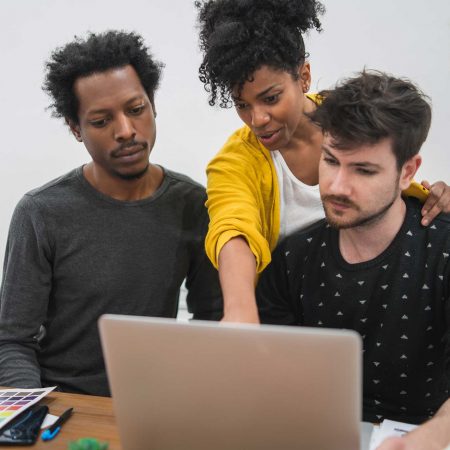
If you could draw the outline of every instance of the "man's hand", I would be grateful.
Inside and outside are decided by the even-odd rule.
[[[388,438],[384,440],[380,446],[378,446],[376,450],[409,450],[413,448],[414,447],[408,447],[408,445],[405,438],[401,437],[391,437],[393,438]]]
[[[412,431],[401,437],[387,438],[376,450],[443,450],[450,442],[450,399],[447,399],[437,412],[434,417]]]
[[[437,215],[441,212],[450,213],[450,188],[444,181],[438,181],[432,185],[427,181],[425,180],[420,183],[431,192],[430,193],[422,208],[422,215],[423,217],[421,223],[424,226],[428,226]]]
[[[403,437],[394,437],[385,439],[375,450],[444,450],[442,446],[438,444],[431,442],[431,440],[417,439],[407,435]]]

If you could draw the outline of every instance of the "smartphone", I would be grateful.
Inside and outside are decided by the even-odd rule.
[[[7,446],[18,445],[31,445],[35,443],[39,435],[40,427],[48,412],[48,407],[46,406],[33,405],[20,414],[3,428],[0,431],[0,446],[9,445]]]
[[[414,197],[418,198],[422,203],[426,200],[429,194],[429,190],[419,183],[413,181],[407,189],[403,191],[403,194],[407,196]]]

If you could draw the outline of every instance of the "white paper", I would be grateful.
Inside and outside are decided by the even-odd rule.
[[[376,450],[379,445],[388,437],[400,437],[418,427],[415,425],[394,421],[388,420],[384,420],[378,427],[374,427],[372,434],[370,445],[370,450]]]

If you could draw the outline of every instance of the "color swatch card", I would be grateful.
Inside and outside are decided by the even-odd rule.
[[[52,387],[35,389],[0,389],[0,429],[19,414],[32,405],[36,403],[50,392],[55,389],[56,386]]]

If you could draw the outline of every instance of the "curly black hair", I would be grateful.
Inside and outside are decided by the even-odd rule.
[[[198,18],[200,29],[200,47],[203,53],[203,61],[199,69],[199,77],[210,96],[209,103],[212,107],[220,97],[220,107],[225,108],[232,106],[231,91],[236,85],[240,90],[246,81],[251,81],[253,73],[263,65],[289,72],[294,78],[298,77],[298,69],[307,57],[302,34],[314,27],[321,32],[321,23],[318,17],[325,12],[324,6],[316,0],[199,0],[194,3],[200,12]]]
[[[316,110],[309,114],[310,119],[325,131],[331,135],[333,147],[340,149],[351,149],[360,145],[374,144],[385,138],[392,138],[392,147],[399,171],[405,162],[418,153],[427,136],[430,127],[432,114],[429,98],[409,80],[400,78],[378,71],[368,71],[364,70],[358,76],[344,80],[333,89],[320,92],[319,95],[323,100]]]
[[[141,36],[133,32],[116,31],[112,30],[102,33],[88,33],[86,40],[76,36],[74,40],[63,47],[56,49],[52,54],[50,59],[46,64],[46,74],[43,88],[54,101],[50,106],[53,111],[53,116],[67,119],[78,125],[78,100],[73,89],[74,83],[78,78],[105,71],[130,65],[134,67],[151,102],[154,102],[154,93],[158,86],[163,64],[154,60],[148,49],[145,45]]]

